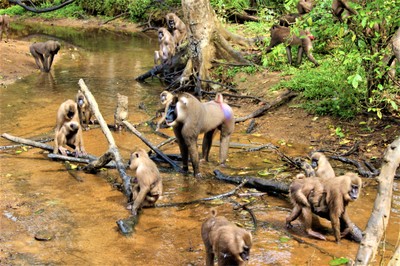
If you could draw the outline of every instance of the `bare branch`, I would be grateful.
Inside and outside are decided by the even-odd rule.
[[[24,8],[25,10],[30,11],[36,13],[41,13],[50,12],[61,8],[74,2],[76,0],[68,0],[60,4],[61,5],[54,6],[47,8],[41,9],[37,9],[27,5],[23,4],[21,0],[9,0],[10,3],[13,3],[18,5]]]

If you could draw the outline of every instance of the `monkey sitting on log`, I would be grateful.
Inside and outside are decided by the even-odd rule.
[[[173,13],[168,13],[166,16],[167,25],[169,30],[174,38],[176,46],[178,47],[179,46],[183,43],[187,36],[187,31],[185,23],[175,14]]]
[[[117,130],[122,130],[123,124],[122,122],[128,118],[128,97],[119,93],[117,93],[117,106],[114,113],[114,128]]]
[[[171,104],[173,98],[173,94],[167,91],[163,91],[160,95],[160,99],[161,103],[164,107],[164,112],[162,116],[158,122],[157,121],[156,131],[158,131],[159,130],[162,123],[165,122],[165,118],[170,104]]]
[[[130,208],[133,215],[137,215],[138,210],[143,207],[154,206],[155,202],[161,197],[163,189],[161,176],[158,169],[156,165],[149,157],[147,153],[144,149],[138,149],[137,151],[131,154],[129,166],[130,170],[136,171],[136,178],[137,182],[132,184],[132,200],[133,204]]]
[[[3,14],[5,15],[0,15],[0,41],[2,41],[2,36],[4,31],[6,35],[6,42],[8,42],[8,32],[9,28],[10,18],[7,14]]]
[[[195,177],[201,177],[199,166],[199,157],[197,149],[197,141],[200,133],[204,133],[202,148],[202,159],[207,161],[212,143],[213,136],[216,129],[220,129],[220,164],[225,165],[228,154],[229,142],[231,134],[233,133],[235,124],[233,111],[230,106],[223,102],[222,93],[216,96],[217,101],[211,101],[203,103],[189,93],[182,93],[174,97],[167,111],[166,118],[167,125],[173,127],[175,135],[177,139],[182,157],[184,171],[188,171],[188,160],[190,155],[191,160]]]
[[[349,232],[349,228],[353,225],[348,215],[346,210],[348,203],[352,202],[358,199],[362,183],[361,179],[356,173],[347,173],[344,175],[333,178],[318,178],[323,187],[323,194],[316,193],[316,189],[308,195],[308,206],[304,204],[303,199],[299,200],[296,196],[297,190],[303,190],[303,188],[307,186],[312,187],[314,182],[316,182],[316,178],[308,178],[292,181],[295,183],[291,185],[291,200],[294,206],[292,212],[286,219],[286,225],[289,229],[292,227],[291,222],[295,220],[302,214],[305,230],[308,235],[323,240],[327,239],[321,234],[312,230],[312,212],[331,221],[333,231],[335,236],[336,242],[339,242],[342,237]],[[319,207],[312,206],[315,201],[314,197],[319,199]],[[341,228],[343,232],[341,235]]]
[[[222,216],[216,216],[217,212],[213,209],[211,212],[212,215],[202,224],[201,231],[202,238],[206,249],[206,266],[210,266],[214,265],[214,257],[217,257],[219,266],[238,265],[245,265],[249,259],[251,246],[252,246],[252,234],[246,230],[235,225]]]
[[[54,57],[58,52],[59,51],[61,46],[59,42],[51,40],[50,40],[46,42],[42,42],[34,43],[30,46],[30,52],[35,59],[36,64],[42,72],[49,72],[51,68],[53,61]]]
[[[312,168],[316,169],[315,173],[317,177],[326,178],[333,178],[335,177],[335,173],[332,167],[327,158],[323,153],[319,152],[316,152],[312,154],[311,159],[311,164]]]
[[[83,144],[82,130],[78,114],[77,105],[73,100],[69,99],[62,103],[57,111],[55,133],[55,144],[54,148],[53,153],[57,154],[60,151],[62,155],[66,155],[66,145],[74,149],[75,149],[75,157],[86,154]]]
[[[88,126],[91,121],[93,123],[92,119],[93,113],[85,96],[84,95],[80,90],[79,89],[75,97],[75,100],[77,104],[79,117],[81,124],[82,128],[85,129],[89,129],[89,127]]]
[[[290,28],[277,25],[274,25],[271,29],[271,41],[269,45],[266,49],[266,53],[271,52],[272,48],[282,43],[287,44],[286,51],[289,64],[292,64],[292,60],[291,47],[294,46],[299,46],[298,50],[297,65],[301,65],[303,52],[305,52],[309,60],[317,66],[320,64],[316,61],[311,52],[312,48],[312,40],[314,40],[314,37],[308,30],[304,31],[300,31],[300,35],[298,37],[292,33]]]

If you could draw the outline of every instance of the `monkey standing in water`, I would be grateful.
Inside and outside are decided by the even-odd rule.
[[[54,57],[58,52],[59,51],[61,46],[59,42],[51,40],[50,40],[46,42],[42,42],[34,43],[30,46],[30,52],[35,59],[36,64],[42,72],[49,72],[51,68],[53,61]]]
[[[304,31],[300,31],[300,35],[298,37],[292,33],[290,28],[277,25],[275,25],[270,29],[271,35],[271,40],[269,45],[266,49],[266,53],[271,52],[272,48],[282,43],[287,44],[286,51],[289,64],[292,64],[292,59],[291,46],[299,46],[298,50],[297,65],[301,65],[303,52],[305,52],[309,60],[317,66],[320,64],[316,61],[311,52],[312,48],[312,40],[314,40],[314,37],[308,30]]]
[[[170,104],[171,104],[173,98],[173,94],[167,91],[163,91],[160,95],[160,99],[161,103],[164,107],[164,113],[160,119],[157,123],[156,130],[157,131],[159,130],[162,123],[165,122],[165,118]]]
[[[191,160],[195,177],[201,177],[199,166],[199,155],[197,149],[197,141],[200,133],[205,133],[203,138],[202,149],[202,159],[207,161],[212,143],[213,136],[216,129],[220,129],[220,151],[219,155],[221,165],[225,165],[228,155],[229,143],[230,137],[234,130],[235,122],[233,112],[229,105],[223,102],[222,94],[216,96],[217,101],[213,100],[208,102],[203,103],[189,93],[182,93],[174,97],[168,108],[166,118],[167,125],[173,127],[175,135],[177,138],[182,157],[183,167],[183,171],[188,171],[188,160],[190,155]]]
[[[123,126],[122,122],[128,118],[128,97],[124,95],[117,93],[117,105],[116,109],[114,113],[114,125],[115,129],[120,130],[122,130],[122,126]]]
[[[207,220],[203,222],[201,229],[201,234],[206,250],[206,266],[210,266],[214,265],[214,257],[217,257],[219,266],[241,265],[245,265],[249,259],[251,246],[252,246],[252,234],[246,230],[235,225],[222,216],[216,216],[217,214],[216,210],[212,208],[211,215]]]
[[[132,188],[132,200],[133,204],[131,207],[131,211],[133,215],[137,215],[138,210],[143,207],[150,206],[154,206],[155,202],[161,197],[163,189],[161,176],[158,169],[156,165],[149,157],[147,153],[144,149],[139,149],[139,150],[131,154],[129,168],[135,171],[136,175],[137,183],[133,183]]]
[[[80,122],[83,129],[89,129],[89,123],[92,122],[93,124],[92,118],[93,114],[90,107],[88,102],[86,98],[83,93],[79,90],[75,97],[75,100],[77,104]]]

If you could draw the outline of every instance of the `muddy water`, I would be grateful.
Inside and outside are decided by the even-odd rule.
[[[200,235],[200,226],[212,206],[216,207],[219,213],[252,231],[255,226],[248,212],[233,210],[234,203],[228,199],[181,207],[144,209],[133,236],[125,237],[119,233],[115,222],[130,215],[125,208],[126,200],[122,194],[111,186],[112,180],[119,180],[116,170],[105,170],[96,175],[77,173],[83,182],[78,181],[67,172],[63,163],[49,160],[46,153],[39,149],[16,148],[0,152],[0,246],[0,265],[204,265],[204,249]],[[137,124],[151,118],[158,107],[157,96],[163,89],[156,80],[143,85],[133,81],[135,77],[152,67],[152,55],[156,45],[155,40],[140,36],[135,36],[99,31],[86,31],[52,27],[38,27],[34,29],[24,28],[21,38],[40,41],[50,35],[59,39],[63,47],[58,56],[63,57],[53,67],[50,74],[36,74],[23,79],[6,88],[1,88],[0,124],[1,132],[28,138],[51,137],[57,108],[62,101],[73,97],[78,89],[78,79],[83,78],[95,97],[105,120],[112,124],[117,92],[129,96],[130,123]],[[231,197],[233,201],[248,205],[257,219],[257,229],[253,232],[254,242],[249,265],[327,265],[333,256],[354,258],[358,247],[356,243],[344,239],[340,245],[335,244],[328,222],[322,219],[319,230],[327,234],[328,240],[324,242],[308,238],[304,234],[299,223],[295,221],[293,230],[287,231],[284,227],[284,220],[291,206],[286,199],[264,195],[260,197]],[[188,201],[222,193],[232,190],[234,186],[213,180],[210,174],[202,180],[167,171],[162,171],[165,194],[159,203]],[[258,171],[267,169],[272,173],[279,173],[278,178],[283,179],[289,175],[275,154],[268,151],[246,153],[240,149],[230,149],[230,168],[221,170],[228,174],[245,174],[256,175]],[[375,182],[364,180],[369,183],[363,191],[361,199],[349,206],[350,216],[359,227],[365,228],[375,196]],[[386,236],[385,248],[378,258],[387,260],[391,255],[399,235],[400,221],[400,200],[399,183],[396,182],[391,218]],[[85,147],[89,153],[99,156],[107,150],[107,143],[100,129],[93,128],[84,132]],[[136,147],[146,147],[134,135],[124,131],[113,134],[125,160]],[[275,141],[261,136],[244,136],[239,126],[231,142],[262,144]],[[138,126],[152,143],[160,143],[163,139],[153,134],[147,126]],[[215,168],[217,157],[217,148],[213,148],[211,162],[201,167],[207,174]],[[300,147],[293,143],[292,153],[304,155],[307,147]],[[164,148],[165,152],[178,152],[176,145],[172,144]],[[0,145],[12,145],[9,141],[0,138]],[[301,243],[293,238],[291,234],[307,242]],[[45,241],[35,240],[36,236],[51,240]],[[144,103],[145,109],[138,109],[139,103]],[[172,136],[171,130],[165,129],[164,133]],[[321,250],[316,249],[311,244],[319,246]]]

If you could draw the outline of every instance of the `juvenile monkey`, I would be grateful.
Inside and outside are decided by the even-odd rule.
[[[137,151],[131,154],[129,166],[131,170],[136,171],[136,175],[137,183],[132,184],[132,198],[133,206],[131,207],[131,211],[133,215],[137,215],[137,211],[143,207],[149,206],[153,206],[162,194],[163,187],[162,184],[162,180],[158,169],[155,163],[150,159],[148,155],[144,149],[138,149]]]
[[[10,18],[7,14],[3,14],[5,15],[0,15],[0,41],[2,41],[2,36],[4,31],[6,35],[6,42],[8,42],[8,32],[9,28]]]
[[[55,134],[55,144],[54,148],[53,153],[57,154],[60,151],[62,155],[67,155],[67,150],[66,146],[72,147],[75,151],[75,156],[77,157],[81,155],[85,155],[86,153],[83,144],[82,131],[79,122],[75,121],[70,121],[64,123],[61,127]]]
[[[229,141],[230,137],[234,130],[235,123],[233,115],[233,111],[230,106],[223,102],[222,95],[218,95],[217,101],[212,100],[208,102],[202,103],[192,95],[188,93],[182,93],[174,97],[167,111],[166,120],[168,126],[172,126],[177,139],[182,157],[184,171],[188,171],[188,164],[189,154],[191,159],[195,177],[202,177],[199,168],[199,157],[197,149],[197,140],[200,133],[204,133],[202,148],[202,159],[208,161],[213,136],[216,129],[220,129],[220,151],[219,155],[221,164],[224,165],[228,156]]]
[[[51,68],[53,61],[54,57],[58,52],[59,51],[61,46],[59,42],[51,40],[50,40],[46,42],[42,42],[34,43],[30,46],[30,52],[35,59],[36,64],[42,72],[49,72]]]
[[[290,13],[292,14],[287,14],[280,17],[279,21],[279,25],[281,26],[288,27],[296,22],[296,19],[301,17],[301,15],[297,13]]]
[[[82,90],[78,90],[78,92],[75,97],[75,100],[77,104],[80,122],[83,129],[89,129],[88,125],[89,125],[90,122],[93,122],[92,119],[93,114],[85,96],[84,95],[81,91]]]
[[[177,47],[181,45],[183,43],[187,36],[187,31],[186,26],[182,21],[176,14],[172,13],[168,13],[166,16],[167,25],[169,30],[172,34],[175,40],[176,45]]]
[[[302,15],[308,13],[312,10],[313,6],[313,2],[310,0],[299,0],[299,1],[296,7],[297,7],[298,13]]]
[[[78,123],[80,123],[77,106],[76,102],[70,99],[68,99],[60,105],[58,111],[57,110],[56,123],[55,132],[56,132],[67,122],[74,121]]]
[[[123,127],[122,121],[126,120],[128,117],[128,97],[124,95],[117,93],[117,105],[116,109],[114,113],[114,125],[115,129],[120,130],[122,130],[122,125]]]
[[[173,94],[167,91],[163,91],[160,95],[160,99],[161,103],[165,108],[164,109],[164,113],[160,119],[157,123],[156,131],[158,131],[159,130],[161,125],[165,120],[166,116],[169,106],[171,103],[173,98]]]
[[[165,28],[162,27],[158,29],[158,31],[159,51],[155,51],[154,59],[154,63],[157,64],[159,60],[162,63],[170,62],[171,58],[175,55],[175,52],[176,46],[174,38],[169,31]]]
[[[297,63],[301,64],[302,59],[303,51],[305,52],[309,60],[315,64],[315,66],[319,66],[319,63],[316,61],[311,52],[312,48],[312,40],[314,40],[314,37],[308,30],[304,31],[300,31],[300,36],[297,36],[290,32],[291,30],[290,28],[277,25],[274,25],[271,29],[271,40],[270,44],[266,49],[266,53],[269,53],[272,49],[274,47],[282,43],[287,44],[286,51],[289,64],[292,64],[292,60],[291,47],[294,46],[299,46],[298,51]]]
[[[316,152],[312,154],[311,159],[311,165],[316,171],[315,173],[317,177],[328,178],[333,178],[335,177],[335,173],[332,167],[327,158],[323,153],[319,152]]]
[[[292,204],[294,205],[298,203],[303,205],[309,207],[313,206],[314,208],[319,207],[319,201],[324,191],[323,187],[319,178],[312,177],[306,178],[304,174],[298,174],[291,184],[289,188],[290,196]],[[311,201],[309,204],[309,200]]]
[[[214,265],[214,257],[217,257],[219,266],[238,265],[245,265],[249,259],[251,246],[252,246],[252,237],[251,233],[242,228],[241,228],[230,222],[224,216],[216,216],[217,212],[213,209],[211,212],[211,217],[202,223],[201,233],[206,251],[206,266],[210,266]]]
[[[317,211],[313,206],[309,207],[304,205],[301,201],[297,201],[295,197],[291,197],[294,207],[291,214],[286,219],[286,225],[288,228],[292,227],[291,222],[298,218],[302,214],[305,228],[308,235],[324,240],[327,239],[321,234],[316,232],[311,229],[312,223],[312,211],[322,217],[329,219],[331,222],[336,241],[338,243],[344,234],[348,233],[349,229],[353,224],[348,216],[346,210],[348,203],[356,200],[359,196],[362,183],[361,178],[359,178],[357,174],[351,173],[346,173],[345,175],[332,178],[319,178],[324,188],[324,192],[320,200],[322,208]],[[314,182],[306,177],[304,185],[308,185],[307,182]],[[344,228],[342,235],[341,233],[341,223],[343,224]],[[303,187],[299,186],[296,188],[300,189]],[[309,204],[312,205],[312,204],[309,198]]]

